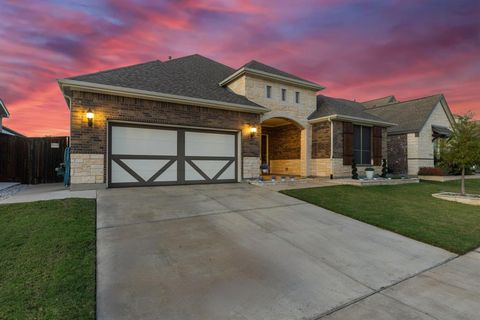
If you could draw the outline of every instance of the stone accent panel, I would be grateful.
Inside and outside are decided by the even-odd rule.
[[[246,179],[255,178],[259,177],[260,173],[260,166],[261,162],[260,157],[243,157],[243,178]]]
[[[389,169],[394,173],[399,174],[406,174],[408,169],[408,151],[407,134],[401,134],[399,135],[392,135],[388,136],[388,165]]]
[[[326,121],[324,122],[316,123],[312,125],[312,156],[311,154],[312,159],[330,158],[331,148],[331,126],[330,122]]]
[[[280,175],[280,174],[289,175],[301,175],[301,160],[299,159],[290,159],[286,160],[271,160],[270,163],[270,173]]]
[[[343,159],[332,159],[332,173],[334,178],[340,178],[351,177],[351,166],[349,166],[343,165]],[[360,177],[361,176],[365,176],[365,170],[367,167],[371,167],[375,169],[375,174],[381,174],[381,166],[375,166],[371,165],[373,166],[357,166],[357,171]]]
[[[89,154],[71,153],[71,184],[86,183],[105,183],[104,172],[104,163],[105,159],[103,154]]]
[[[332,159],[328,158],[325,158],[321,159],[312,159],[311,162],[311,174],[312,176],[323,177],[329,177],[332,172]]]

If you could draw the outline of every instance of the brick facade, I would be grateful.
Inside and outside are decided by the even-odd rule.
[[[117,120],[158,124],[164,124],[238,130],[242,132],[242,144],[241,149],[243,157],[259,157],[259,136],[251,139],[248,132],[248,124],[257,125],[260,121],[260,115],[251,113],[208,108],[141,99],[77,91],[72,91],[71,120],[71,154],[98,154],[105,155],[107,150],[106,140],[107,136],[107,120]],[[93,127],[88,127],[86,112],[90,107],[94,113]]]
[[[343,122],[338,121],[334,121],[332,122],[333,128],[333,158],[343,158]]]
[[[256,114],[177,104],[101,94],[73,91],[73,97],[71,115],[71,127],[72,153],[106,153],[106,120],[119,120],[149,123],[194,126],[210,128],[245,130],[246,124],[258,124],[260,116]],[[259,138],[250,139],[242,139],[242,148],[243,156],[250,156],[255,157],[259,155]],[[93,109],[95,116],[93,128],[88,127],[85,114],[89,108]]]
[[[269,160],[279,160],[296,159],[300,159],[301,153],[301,148],[300,139],[301,131],[296,125],[292,124],[276,127],[262,127],[262,134],[268,134],[269,154]]]
[[[316,123],[312,125],[312,159],[330,158],[331,148],[331,126],[330,122],[326,121],[324,122]]]
[[[388,165],[389,169],[394,173],[401,174],[406,174],[408,171],[408,147],[407,134],[401,134],[397,135],[392,135],[388,136],[388,149]]]

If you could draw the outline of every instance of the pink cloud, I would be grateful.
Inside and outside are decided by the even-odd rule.
[[[68,134],[68,110],[55,79],[157,59],[164,60],[170,55],[176,57],[197,52],[236,68],[254,58],[328,87],[323,94],[361,100],[395,94],[400,100],[438,93],[444,93],[452,109],[460,113],[472,109],[480,118],[480,28],[480,5],[475,0],[439,5],[434,1],[417,3],[371,1],[361,6],[351,1],[306,1],[301,4],[295,1],[279,0],[274,5],[267,1],[187,0],[183,1],[111,0],[96,1],[92,6],[78,6],[58,1],[8,1],[2,3],[4,15],[0,22],[0,96],[6,103],[13,116],[4,123],[13,129],[34,136]]]

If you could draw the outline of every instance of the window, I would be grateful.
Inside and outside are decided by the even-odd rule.
[[[298,92],[295,92],[295,103],[300,103],[300,92],[296,91]]]
[[[267,98],[271,98],[271,94],[272,88],[270,85],[267,85],[266,88],[266,96]]]
[[[281,93],[282,101],[285,101],[286,99],[286,89],[281,89]]]
[[[366,126],[354,125],[353,138],[354,142],[353,151],[354,155],[354,159],[357,164],[364,164],[371,165],[371,128]]]

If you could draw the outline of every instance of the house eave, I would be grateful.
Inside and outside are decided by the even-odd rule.
[[[327,116],[311,119],[309,121],[311,124],[320,122],[336,120],[337,121],[345,121],[362,124],[375,125],[383,127],[389,127],[396,126],[396,124],[388,122],[368,119],[343,115],[335,114]]]
[[[9,118],[10,116],[10,114],[8,110],[2,100],[0,98],[0,107],[3,109],[6,116],[3,117]]]
[[[182,104],[198,106],[212,108],[261,114],[270,111],[270,109],[263,107],[257,107],[246,105],[190,97],[155,92],[130,88],[93,83],[82,81],[66,79],[59,79],[58,82],[62,92],[65,94],[65,89],[68,88],[75,90],[85,91],[106,94],[146,99],[151,100]]]
[[[304,81],[294,79],[273,74],[253,69],[243,67],[219,83],[220,86],[225,86],[239,77],[245,74],[249,74],[272,80],[278,81],[312,90],[319,91],[325,89],[325,87],[315,84]]]

